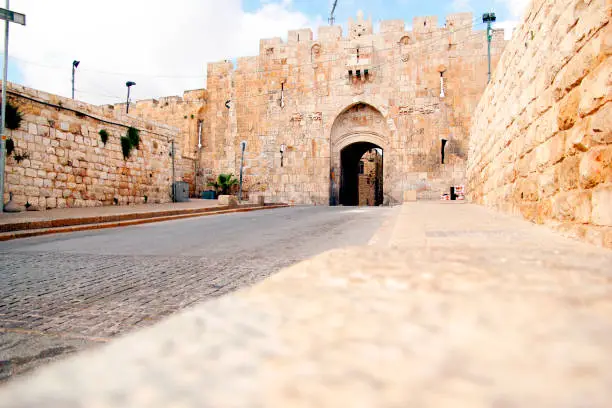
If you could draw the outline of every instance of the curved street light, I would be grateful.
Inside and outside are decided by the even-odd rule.
[[[127,92],[126,110],[126,114],[130,113],[129,112],[129,104],[130,90],[131,86],[137,85],[136,84],[136,83],[132,81],[128,81],[126,82]]]
[[[72,64],[72,98],[74,101],[75,97],[75,71],[78,66],[79,66],[80,62],[81,61],[74,60]]]

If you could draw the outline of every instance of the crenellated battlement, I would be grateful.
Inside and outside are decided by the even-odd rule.
[[[440,33],[440,40],[443,41],[445,31],[449,33],[448,41],[453,44],[470,39],[474,31],[475,20],[473,13],[469,12],[447,14],[443,25],[439,25],[439,16],[418,16],[413,18],[412,24],[407,31],[406,21],[398,19],[381,21],[378,32],[374,32],[371,17],[365,18],[362,13],[358,13],[356,19],[348,18],[348,32],[344,33],[341,25],[329,26],[319,26],[315,37],[312,30],[308,28],[292,30],[288,32],[286,41],[279,37],[260,39],[259,57],[280,58],[290,54],[292,47],[302,46],[306,44],[312,46],[316,44],[321,45],[342,41],[347,41],[377,43],[382,38],[388,38],[396,33],[398,42],[405,37],[409,38],[406,42],[412,44],[425,40],[431,41],[433,33]],[[504,36],[504,30],[494,30],[494,38],[498,40]]]

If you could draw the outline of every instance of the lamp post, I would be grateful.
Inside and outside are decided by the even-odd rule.
[[[280,148],[281,160],[281,167],[283,167],[284,156],[284,152],[286,147],[285,144],[281,144]]]
[[[487,23],[487,31],[488,53],[488,84],[491,79],[491,48],[492,34],[492,30],[491,23],[496,21],[496,17],[495,13],[487,13],[483,14],[483,23]]]
[[[172,202],[176,202],[176,189],[175,168],[175,155],[174,138],[171,142],[171,147],[172,167]]]
[[[9,23],[11,22],[23,25],[26,25],[26,16],[23,14],[15,12],[9,10],[9,0],[6,0],[6,9],[0,9],[0,19],[5,21],[4,55],[3,66],[3,73],[2,92],[1,96],[2,100],[0,111],[0,195],[0,212],[4,211],[4,180],[5,158],[5,143],[6,137],[5,133],[6,129],[6,99],[7,81],[8,59],[9,33]]]
[[[127,92],[126,110],[126,114],[130,113],[129,112],[129,106],[130,90],[131,86],[137,85],[136,84],[136,83],[132,81],[128,81],[126,82]]]
[[[239,191],[239,201],[242,201],[242,194],[243,176],[243,172],[244,154],[247,143],[246,141],[241,141],[241,159],[240,170]]]
[[[72,98],[74,101],[75,97],[75,71],[78,66],[80,63],[80,61],[74,60],[72,64]]]

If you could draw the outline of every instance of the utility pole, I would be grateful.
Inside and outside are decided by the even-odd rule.
[[[5,143],[6,137],[5,133],[6,129],[6,97],[7,83],[8,61],[9,27],[9,22],[14,22],[23,25],[27,24],[26,23],[25,15],[19,13],[13,12],[9,10],[9,0],[6,0],[6,9],[0,9],[0,19],[5,20],[5,31],[4,52],[3,73],[1,110],[0,117],[0,200],[0,212],[4,212],[4,181],[5,159]]]
[[[176,194],[175,173],[175,155],[174,142],[174,138],[171,143],[171,147],[172,165],[172,202],[176,202]]]
[[[74,60],[72,64],[72,98],[74,101],[75,97],[75,71],[78,66],[80,63],[80,61]]]
[[[241,159],[240,170],[239,191],[239,202],[242,201],[242,194],[243,176],[243,172],[244,154],[247,142],[242,140],[241,145]]]
[[[483,14],[483,23],[487,23],[487,31],[488,53],[488,84],[491,80],[491,50],[492,32],[492,28],[491,23],[496,21],[496,17],[495,13],[491,12],[492,13],[487,13]]]

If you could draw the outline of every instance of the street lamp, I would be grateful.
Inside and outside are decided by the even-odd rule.
[[[483,23],[487,23],[487,32],[488,54],[488,84],[491,80],[491,49],[492,33],[492,29],[491,24],[496,21],[496,17],[495,13],[491,12],[492,13],[487,13],[483,14]]]
[[[126,110],[126,114],[130,113],[129,112],[129,104],[130,90],[131,86],[137,85],[136,84],[136,83],[132,81],[128,81],[126,82],[127,92],[127,97]]]
[[[281,167],[283,167],[284,152],[286,147],[285,144],[281,144],[280,148],[281,160]]]
[[[78,66],[79,66],[80,62],[81,61],[74,60],[72,64],[72,98],[74,101],[75,97],[75,71]]]
[[[0,109],[0,212],[4,211],[4,181],[5,159],[5,143],[6,137],[5,133],[6,129],[6,104],[8,58],[9,34],[9,23],[15,23],[26,26],[26,15],[9,10],[9,0],[6,0],[6,9],[0,8],[0,20],[5,20],[4,53],[2,84],[2,91],[1,95],[2,101]]]

